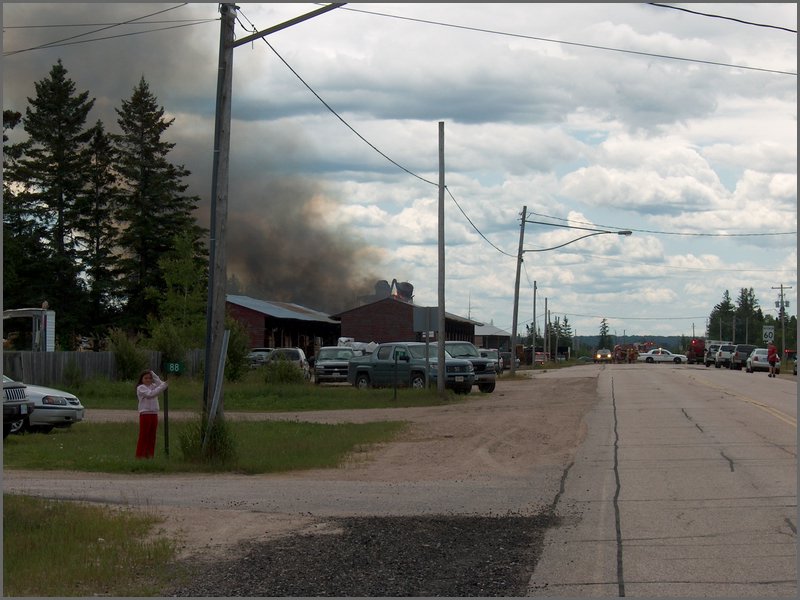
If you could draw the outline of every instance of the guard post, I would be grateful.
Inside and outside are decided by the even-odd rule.
[[[169,417],[168,398],[169,388],[165,389],[163,394],[164,406],[164,432],[165,454],[169,458]],[[166,362],[164,365],[164,372],[169,375],[178,374],[182,373],[185,369],[184,363],[178,362]]]

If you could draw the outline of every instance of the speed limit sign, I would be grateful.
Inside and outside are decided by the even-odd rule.
[[[763,341],[768,342],[772,342],[774,339],[774,326],[763,326]]]

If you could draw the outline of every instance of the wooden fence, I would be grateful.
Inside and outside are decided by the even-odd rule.
[[[118,376],[115,356],[113,352],[61,352],[3,351],[3,374],[15,380],[31,384],[57,387],[65,383],[65,374],[71,369],[77,369],[82,379],[103,378],[110,380],[117,380]],[[200,349],[188,352],[184,362],[185,368],[184,374],[188,376],[201,375],[204,351]],[[158,373],[162,372],[161,353],[156,351],[145,351],[147,366]]]

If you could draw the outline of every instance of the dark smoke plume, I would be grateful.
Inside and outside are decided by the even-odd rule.
[[[260,190],[249,189],[236,199],[232,194],[229,203],[227,238],[227,274],[229,278],[228,293],[237,293],[268,301],[290,302],[331,314],[359,306],[358,297],[373,293],[376,281],[382,279],[382,249],[367,246],[350,232],[330,226],[327,216],[337,209],[337,203],[307,182],[284,178],[279,181],[272,180]]]

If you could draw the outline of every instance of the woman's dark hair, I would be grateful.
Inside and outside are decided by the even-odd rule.
[[[138,389],[138,386],[142,384],[144,376],[150,374],[152,370],[149,369],[142,371],[139,376],[136,386]]]

